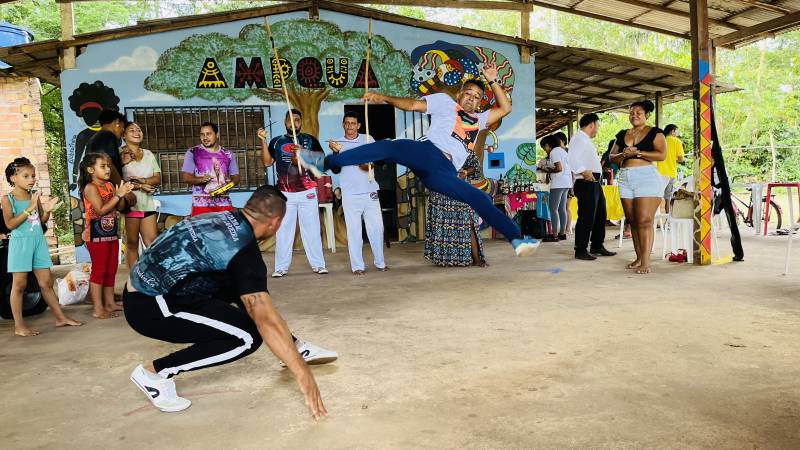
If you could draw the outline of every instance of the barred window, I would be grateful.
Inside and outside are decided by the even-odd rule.
[[[236,157],[240,172],[241,180],[235,190],[243,191],[252,190],[265,183],[265,171],[261,159],[261,143],[256,134],[257,128],[265,127],[272,136],[271,112],[269,106],[232,106],[229,107],[125,107],[125,115],[139,124],[144,134],[142,147],[152,151],[158,160],[162,171],[162,183],[160,189],[164,194],[191,193],[191,186],[181,181],[181,170],[186,150],[199,144],[200,124],[209,121],[219,125],[219,144],[233,152]]]

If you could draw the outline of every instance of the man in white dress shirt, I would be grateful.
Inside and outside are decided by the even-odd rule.
[[[578,217],[575,229],[575,258],[583,260],[596,260],[596,255],[603,256],[615,256],[614,252],[608,251],[603,244],[605,238],[606,208],[605,199],[600,183],[600,178],[602,170],[599,156],[592,140],[597,135],[599,128],[599,118],[596,113],[583,115],[579,122],[580,128],[570,141],[568,156],[569,165],[575,176],[574,192],[578,202]]]
[[[348,239],[348,248],[352,271],[354,275],[365,275],[365,265],[362,254],[363,243],[362,232],[362,217],[373,254],[375,267],[380,271],[389,270],[384,261],[383,246],[383,239],[384,229],[378,191],[379,187],[376,181],[370,181],[368,174],[368,164],[363,164],[356,166],[343,166],[339,175],[339,182],[342,192],[342,200]],[[345,152],[354,148],[375,141],[371,136],[358,133],[361,125],[358,114],[352,111],[347,111],[344,115],[343,121],[344,137],[337,141],[330,141],[329,146],[334,153]]]

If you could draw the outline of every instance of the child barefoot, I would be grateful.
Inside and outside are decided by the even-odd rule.
[[[90,278],[90,294],[94,307],[93,318],[104,319],[118,316],[115,312],[124,309],[114,301],[115,276],[117,271],[119,243],[118,236],[118,210],[125,206],[122,197],[131,192],[133,185],[128,182],[121,182],[116,189],[109,181],[111,174],[110,162],[104,154],[92,153],[85,155],[80,165],[79,187],[83,197],[87,228],[84,232],[84,239],[92,261],[92,268]]]
[[[10,303],[15,324],[15,334],[19,336],[34,336],[40,334],[24,324],[22,302],[28,279],[28,272],[33,271],[39,285],[43,298],[55,316],[57,326],[77,326],[82,325],[64,314],[53,289],[53,280],[50,270],[51,262],[41,223],[48,220],[51,212],[60,200],[56,197],[49,199],[41,198],[40,192],[30,193],[35,183],[35,168],[27,158],[21,157],[14,160],[5,170],[7,180],[13,188],[8,195],[2,197],[3,218],[8,228],[12,230],[9,243],[8,262],[8,271],[13,277]]]

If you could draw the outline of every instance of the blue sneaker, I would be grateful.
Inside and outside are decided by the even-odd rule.
[[[302,162],[302,166],[308,169],[317,177],[323,176],[325,171],[324,164],[325,155],[319,152],[313,152],[304,148],[299,150],[298,157]]]
[[[527,256],[531,255],[536,251],[542,241],[526,236],[521,239],[514,239],[511,243],[514,248],[515,252],[517,256]]]

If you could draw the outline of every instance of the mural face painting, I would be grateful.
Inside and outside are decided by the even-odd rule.
[[[76,183],[79,163],[91,138],[100,128],[98,121],[101,111],[108,109],[115,111],[119,110],[118,104],[120,100],[111,87],[105,86],[102,81],[96,81],[92,83],[81,83],[79,87],[75,89],[69,99],[70,109],[85,122],[86,128],[77,134],[70,143],[67,153],[68,163],[72,165],[70,184]]]

